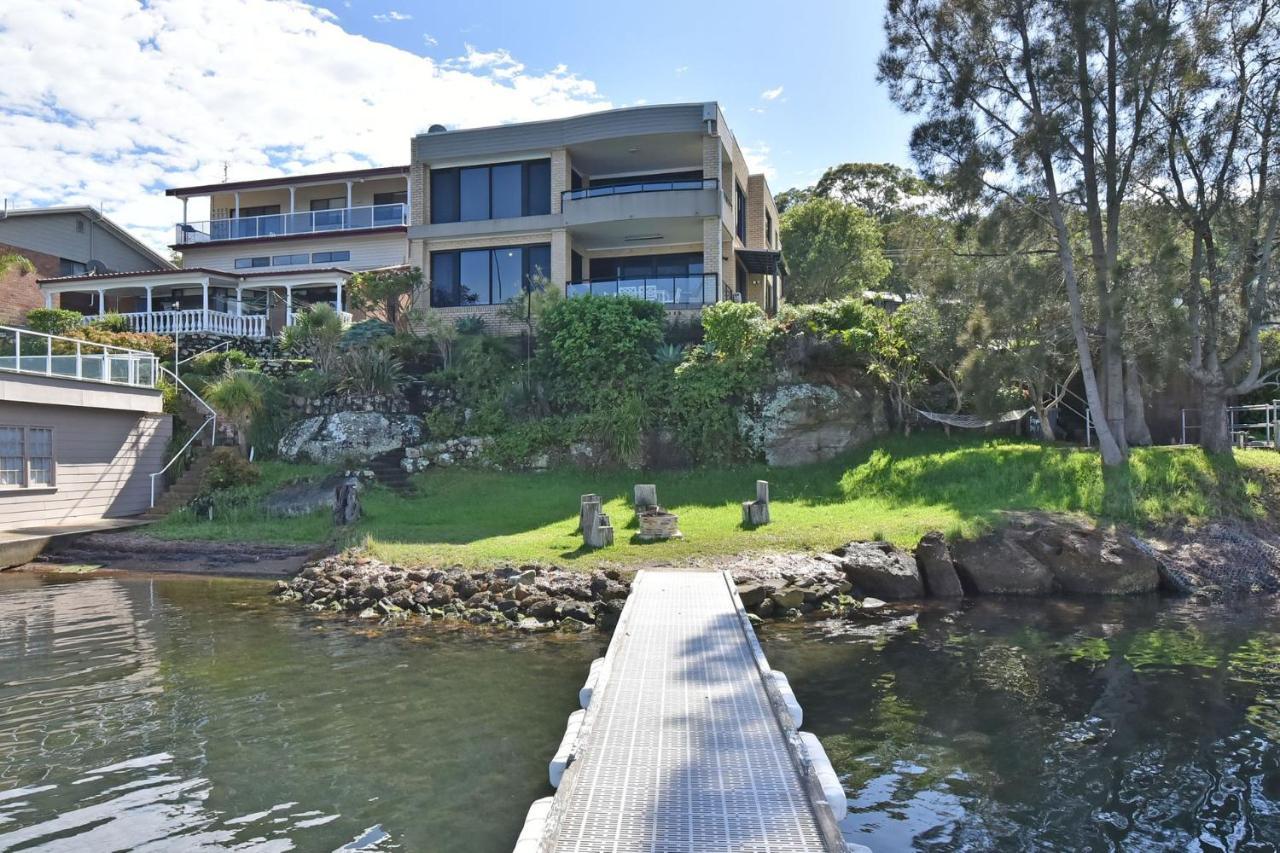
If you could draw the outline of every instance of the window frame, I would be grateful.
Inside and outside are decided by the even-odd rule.
[[[735,181],[735,192],[736,214],[735,233],[745,246],[747,242],[748,226],[747,197],[746,193],[741,184]]]
[[[323,263],[338,263],[346,261],[350,262],[350,250],[331,250],[329,251],[311,253],[311,264]],[[346,257],[333,257],[337,255],[343,255]]]
[[[549,215],[551,211],[551,160],[546,157],[463,166],[447,167],[430,170],[431,224],[448,224],[466,222],[475,222],[543,215]],[[515,216],[494,217],[495,193],[494,169],[520,167],[519,192],[520,213]],[[462,172],[479,172],[485,172],[487,200],[485,217],[463,217],[464,199],[462,180]],[[541,189],[545,187],[546,192],[543,200]]]
[[[540,264],[535,264],[531,256],[536,252],[545,258],[548,269],[541,270],[543,277],[550,281],[551,243],[527,243],[492,247],[482,247],[433,251],[429,253],[428,267],[431,271],[430,291],[430,305],[435,308],[464,308],[501,306],[517,299],[524,290],[525,282],[530,280]],[[495,281],[494,270],[499,252],[507,252],[520,250],[521,281],[516,293],[505,301],[495,301]],[[487,272],[485,301],[468,302],[463,300],[463,265],[462,256],[468,253],[484,253],[486,257],[485,268]],[[443,262],[447,255],[451,281],[441,285],[436,274],[436,265],[438,260]],[[447,296],[448,302],[443,304],[437,300],[437,292]]]
[[[57,489],[57,441],[55,428],[51,425],[29,424],[25,425],[13,424],[0,424],[0,429],[15,429],[21,432],[21,455],[22,463],[21,474],[22,482],[15,484],[0,483],[0,493],[22,491],[48,490]],[[28,433],[34,430],[47,431],[49,435],[49,456],[35,456],[30,453],[31,443]],[[49,481],[45,483],[31,483],[31,463],[32,459],[49,459]]]
[[[272,255],[266,256],[258,256],[239,258],[234,259],[234,269],[257,269],[271,266]],[[264,263],[257,263],[262,260]]]

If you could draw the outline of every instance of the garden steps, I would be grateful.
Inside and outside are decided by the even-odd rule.
[[[212,460],[212,449],[198,442],[195,448],[195,458],[187,469],[156,501],[155,505],[142,514],[142,519],[157,519],[165,517],[171,512],[187,505],[199,494],[201,481]]]
[[[401,465],[404,455],[404,450],[393,450],[375,457],[367,463],[367,468],[373,472],[377,481],[381,484],[396,492],[404,494],[415,491],[409,475]]]

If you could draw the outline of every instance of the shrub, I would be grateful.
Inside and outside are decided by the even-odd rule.
[[[123,333],[131,331],[127,318],[118,313],[106,313],[91,320],[88,325],[93,328],[115,333]]]
[[[150,333],[126,332],[114,332],[90,325],[66,334],[69,337],[78,338],[89,342],[149,352],[164,360],[172,358],[173,352],[173,339],[164,336]]]
[[[785,305],[779,314],[778,322],[785,330],[812,335],[822,340],[838,343],[853,352],[868,354],[873,350],[876,339],[885,325],[885,314],[883,310],[858,299],[849,298],[799,306]]]
[[[317,369],[330,373],[335,369],[339,353],[339,347],[344,331],[341,319],[334,308],[326,303],[318,303],[305,310],[294,315],[294,323],[285,329],[282,342],[285,349],[313,360]]]
[[[341,344],[345,347],[361,347],[371,345],[395,334],[395,327],[391,324],[378,319],[367,319],[349,326],[341,335]]]
[[[338,386],[343,390],[358,393],[372,393],[389,394],[399,391],[405,380],[402,363],[385,349],[374,347],[367,347],[351,351],[342,360],[342,375]]]
[[[187,370],[205,376],[215,376],[231,370],[248,370],[255,371],[261,368],[261,361],[240,350],[230,349],[226,350],[202,353],[192,358],[188,363]]]
[[[479,336],[485,332],[486,324],[485,318],[480,316],[466,316],[457,320],[455,327],[459,335]]]
[[[321,397],[334,389],[336,383],[334,377],[313,368],[308,368],[286,378],[283,383],[284,391],[289,394],[310,399]]]
[[[663,341],[664,308],[660,304],[630,298],[588,296],[560,301],[544,314],[539,329],[541,373],[551,385],[554,397],[562,404],[590,409],[602,398],[612,398],[614,393],[644,379],[654,366],[654,354]]]
[[[55,335],[65,335],[81,328],[83,321],[83,315],[76,311],[68,309],[48,308],[39,308],[28,311],[25,318],[26,326],[34,331]]]
[[[705,342],[721,357],[754,360],[761,356],[772,334],[772,329],[762,309],[754,303],[739,303],[723,301],[704,308],[702,315]]]
[[[672,368],[676,367],[684,360],[685,354],[685,347],[680,345],[668,343],[659,347],[655,354],[655,359],[659,365]]]
[[[225,489],[256,484],[260,478],[261,474],[258,468],[239,453],[230,448],[220,447],[213,450],[210,464],[202,477],[200,491],[202,495]]]
[[[204,388],[204,397],[219,414],[234,424],[242,451],[247,451],[250,429],[253,421],[266,407],[265,386],[268,378],[248,371],[235,371]]]

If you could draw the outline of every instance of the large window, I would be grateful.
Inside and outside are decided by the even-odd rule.
[[[42,427],[0,426],[0,487],[11,488],[33,487],[37,488],[52,487],[55,483],[55,466],[53,450],[53,429]]]
[[[532,283],[536,278],[547,278],[550,273],[550,244],[537,244],[502,248],[435,252],[431,253],[431,302],[436,307],[501,304],[520,296],[526,282]]]
[[[771,214],[767,209],[765,212],[765,248],[771,249],[773,246],[773,220]]]
[[[486,220],[548,214],[550,210],[550,160],[538,160],[492,165],[432,170],[430,174],[431,190],[431,223]]]
[[[704,268],[704,256],[699,252],[639,256],[591,258],[590,263],[591,281],[601,280],[702,275]]]
[[[234,269],[246,269],[271,266],[271,256],[257,256],[259,257],[239,258],[235,259],[234,264]]]

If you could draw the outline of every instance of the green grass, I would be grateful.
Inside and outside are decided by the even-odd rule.
[[[297,544],[366,544],[375,556],[396,562],[482,565],[497,562],[557,562],[578,566],[664,562],[753,551],[831,548],[848,540],[882,538],[909,547],[929,529],[971,534],[997,522],[1005,510],[1065,511],[1140,526],[1223,517],[1262,518],[1280,475],[1280,453],[1248,451],[1212,458],[1195,449],[1158,448],[1135,451],[1126,472],[1104,478],[1095,452],[1019,441],[918,437],[889,439],[828,463],[784,469],[755,465],[687,472],[591,472],[572,469],[533,473],[440,468],[415,477],[419,493],[407,498],[377,488],[365,494],[363,521],[338,539],[325,513],[297,519],[266,519],[255,507],[256,499],[289,479],[326,473],[321,467],[265,463],[263,482],[222,501],[213,523],[181,512],[151,529],[161,537]],[[684,540],[647,544],[636,541],[630,491],[636,482],[655,482],[662,505],[679,514]],[[587,491],[603,495],[616,532],[615,548],[585,552],[576,531],[578,497]],[[753,497],[756,478],[770,481],[773,523],[755,530],[741,527],[740,501]]]

